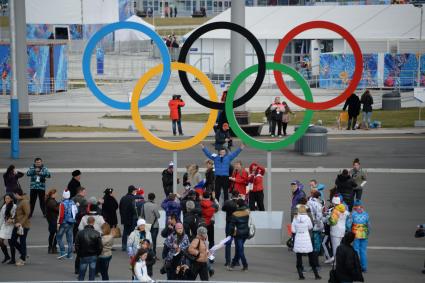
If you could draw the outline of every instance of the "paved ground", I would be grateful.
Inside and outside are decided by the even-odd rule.
[[[371,216],[372,230],[370,241],[369,259],[370,263],[369,272],[366,276],[366,282],[420,282],[424,278],[420,271],[422,269],[425,249],[424,241],[413,237],[416,224],[425,222],[423,217],[425,210],[423,203],[425,192],[421,186],[425,181],[425,173],[389,173],[390,169],[399,168],[412,172],[416,169],[425,169],[424,147],[425,135],[393,135],[373,136],[336,136],[329,140],[330,155],[323,157],[309,157],[301,156],[289,149],[273,153],[273,166],[275,170],[290,168],[301,168],[312,172],[296,173],[273,173],[272,209],[287,211],[289,206],[289,181],[295,179],[300,179],[305,183],[311,178],[316,178],[328,186],[332,185],[336,173],[313,173],[313,169],[320,167],[329,168],[340,168],[349,166],[353,157],[359,157],[366,168],[388,168],[388,173],[383,170],[377,170],[383,173],[370,173],[368,185],[364,194],[365,203]],[[64,188],[69,180],[72,168],[91,168],[92,173],[83,172],[82,184],[88,188],[90,196],[100,196],[106,185],[115,188],[118,196],[123,195],[129,184],[140,185],[162,197],[160,173],[155,173],[156,168],[164,168],[173,155],[169,152],[156,149],[147,143],[136,139],[49,139],[34,141],[26,141],[22,143],[22,159],[14,163],[19,167],[27,167],[35,156],[42,156],[51,169],[58,172],[66,168],[64,173],[54,173],[48,187]],[[54,256],[47,255],[46,248],[47,223],[37,207],[29,237],[30,259],[28,266],[18,269],[14,266],[1,266],[1,281],[16,280],[75,280],[72,271],[72,262],[64,261],[58,262]],[[250,268],[248,273],[230,272],[224,271],[222,251],[217,258],[215,280],[242,281],[297,282],[294,256],[283,247],[249,247],[247,251]],[[111,279],[129,279],[127,258],[118,250],[114,253],[111,269]],[[179,166],[194,162],[201,164],[204,159],[198,147],[179,153]],[[245,163],[255,160],[264,163],[266,154],[247,148],[240,156]],[[8,157],[9,145],[7,141],[0,141],[0,168],[5,168],[11,161]],[[327,280],[329,267],[324,267],[321,273]],[[120,168],[124,173],[109,172],[108,168]],[[155,267],[155,278],[162,278],[158,272],[160,262]],[[28,188],[28,181],[26,177],[20,182],[24,188]],[[313,279],[313,274],[308,273],[307,278]],[[134,169],[139,169],[140,172],[130,173]],[[149,173],[141,173],[145,168]],[[217,235],[217,240],[223,236]]]

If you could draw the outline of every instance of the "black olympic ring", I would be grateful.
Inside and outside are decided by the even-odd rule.
[[[241,106],[247,102],[257,93],[261,86],[265,77],[266,71],[266,66],[265,55],[260,43],[254,35],[247,29],[237,24],[228,22],[214,22],[205,25],[194,31],[185,41],[181,49],[178,62],[182,63],[186,63],[186,58],[191,46],[194,42],[194,41],[207,32],[218,29],[227,29],[238,33],[245,37],[252,45],[256,53],[258,60],[258,73],[253,85],[244,95],[234,101],[234,108]],[[186,72],[182,71],[179,71],[179,78],[184,88],[191,98],[200,104],[211,109],[224,110],[225,106],[225,103],[213,102],[204,98],[195,91],[190,84]]]

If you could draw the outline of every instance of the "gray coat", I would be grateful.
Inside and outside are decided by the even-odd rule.
[[[157,204],[150,201],[146,201],[148,202],[145,202],[142,213],[143,217],[146,221],[148,224],[152,224],[152,228],[159,228],[159,219],[160,217],[159,208]]]
[[[362,189],[361,184],[364,182],[362,181],[367,181],[367,175],[366,171],[361,168],[358,171],[353,169],[350,170],[350,174],[353,179],[357,185],[358,190],[359,189]]]

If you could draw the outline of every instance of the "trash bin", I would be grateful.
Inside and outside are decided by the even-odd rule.
[[[294,144],[294,151],[297,152],[301,152],[302,148],[302,143],[303,137],[299,138]],[[295,133],[297,130],[300,126],[295,126],[294,129]]]
[[[401,97],[400,92],[396,91],[394,91],[392,92],[383,94],[382,97],[382,110],[400,110],[401,108]]]
[[[302,155],[315,156],[327,155],[327,130],[325,127],[315,126],[310,126],[302,138],[301,145],[301,151]]]

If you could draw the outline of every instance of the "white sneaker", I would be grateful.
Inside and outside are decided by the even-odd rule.
[[[330,258],[329,259],[324,261],[325,264],[329,264],[333,263],[334,259],[334,257]]]

